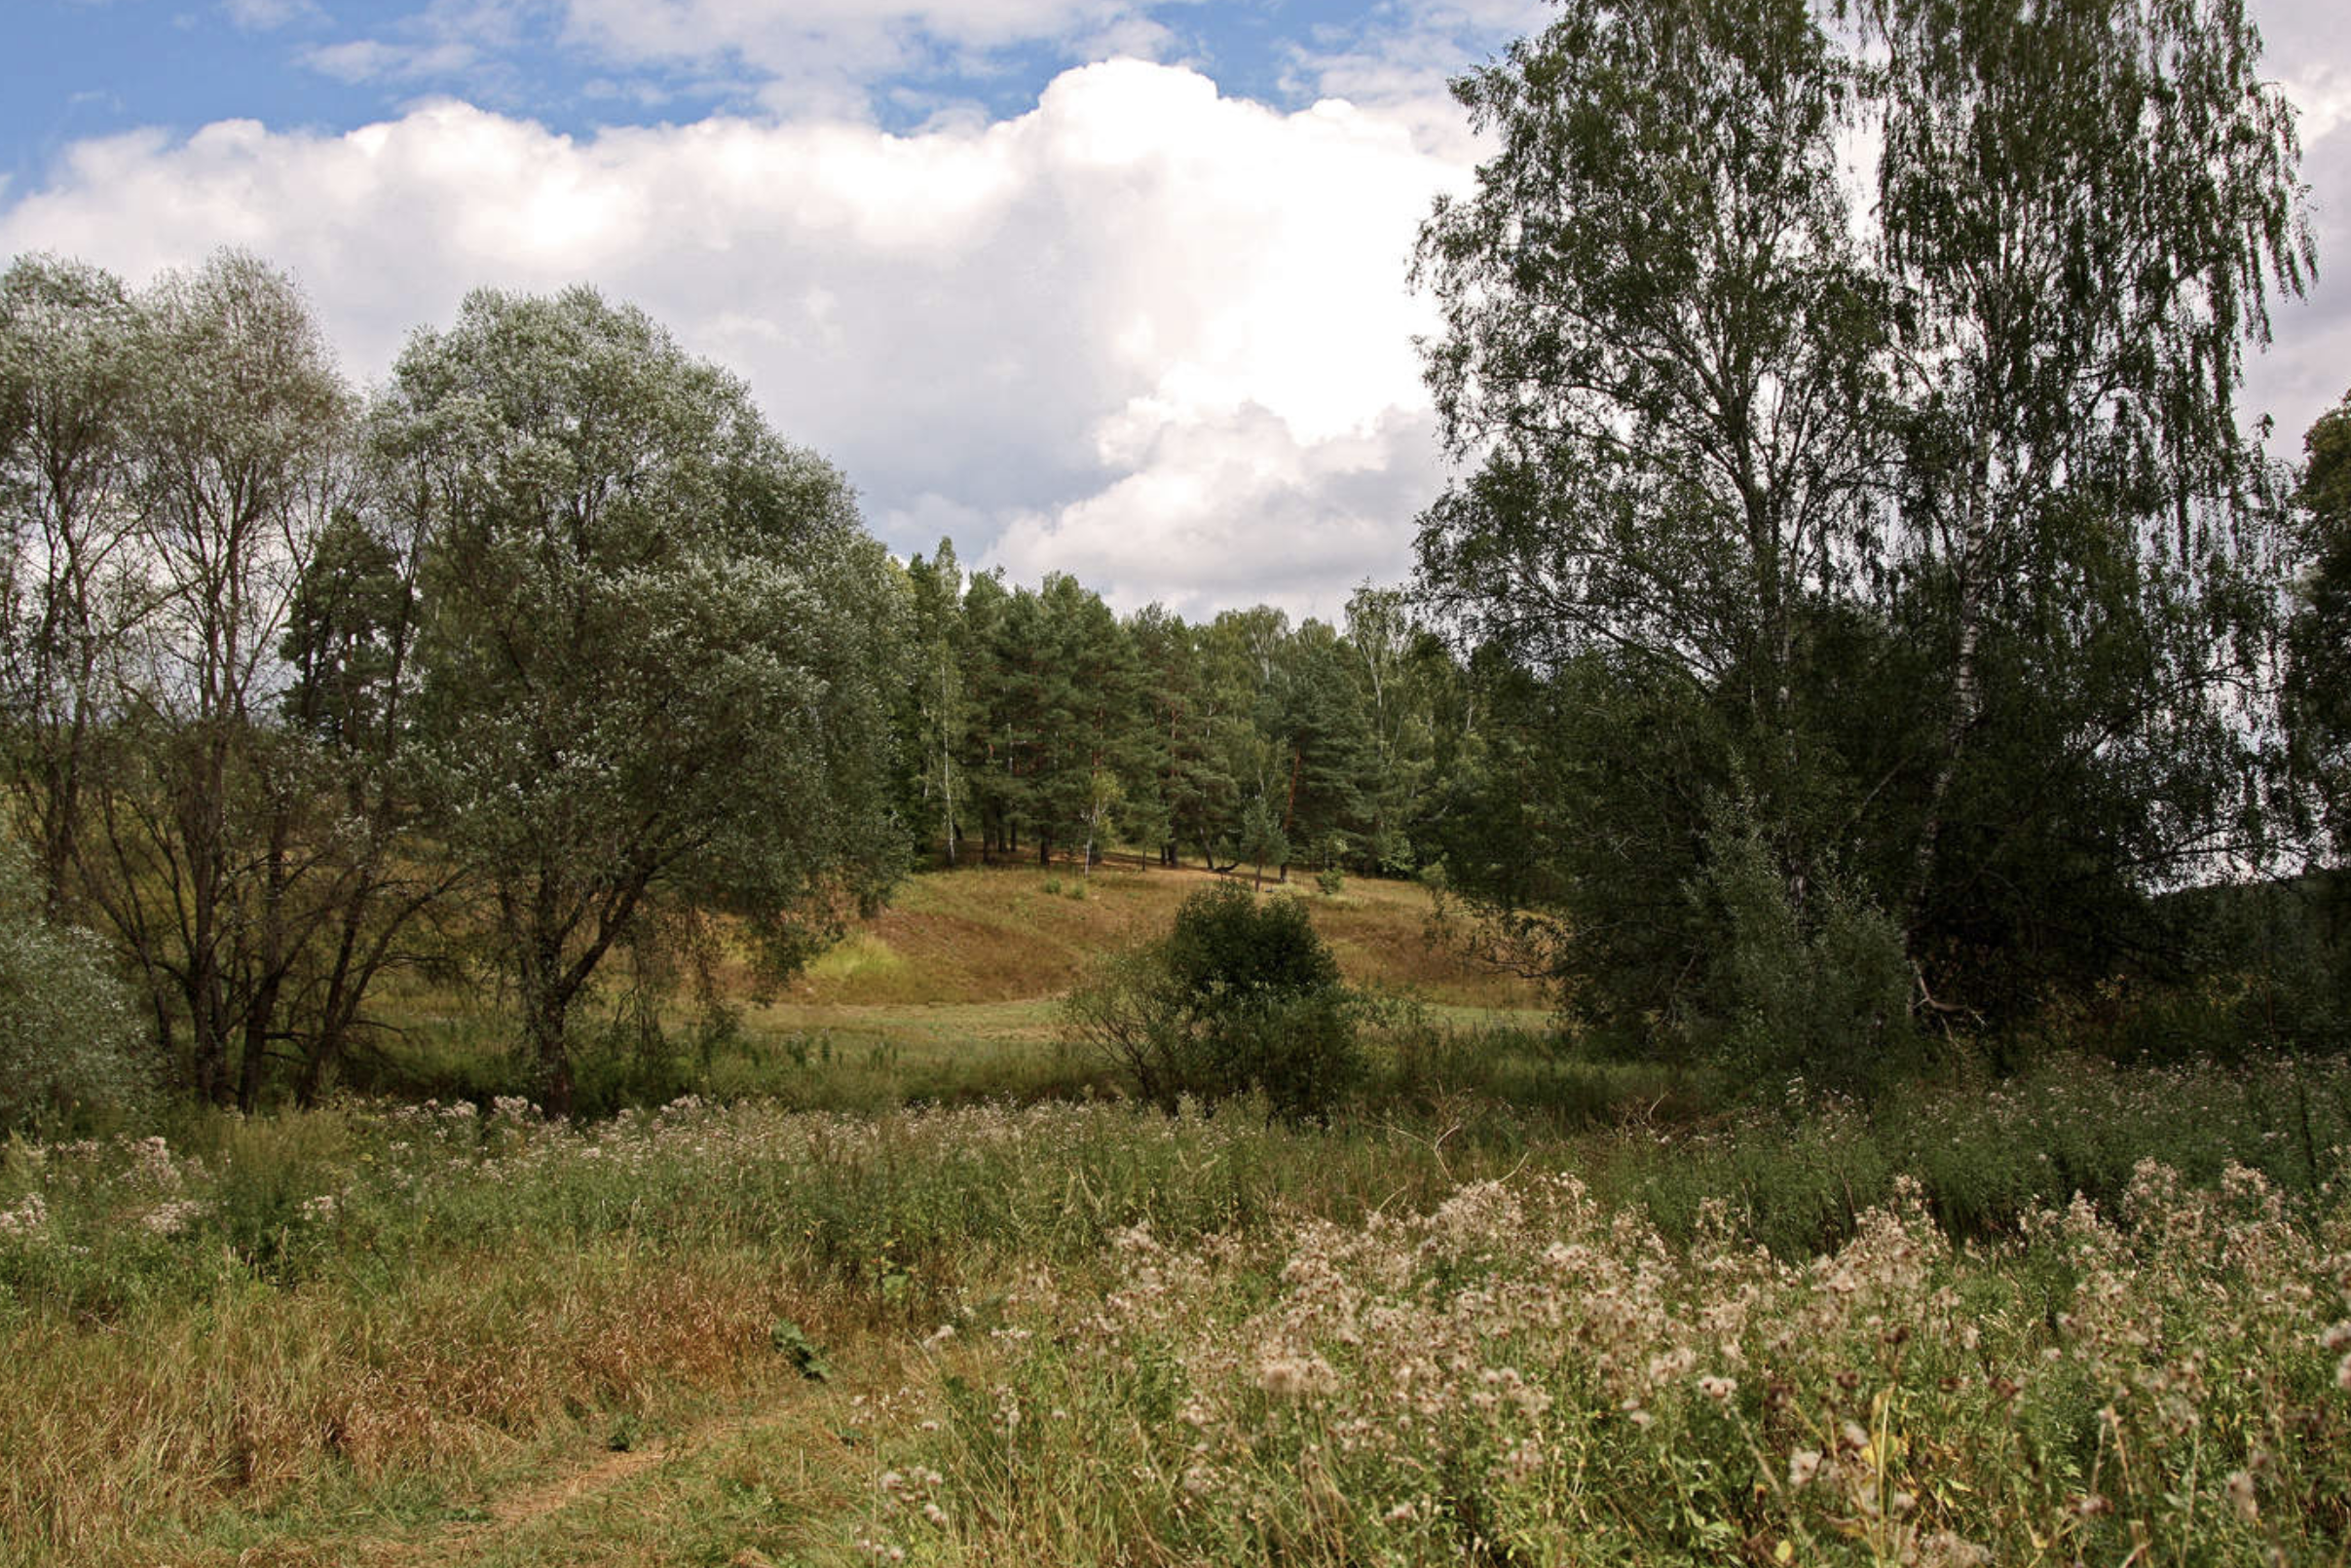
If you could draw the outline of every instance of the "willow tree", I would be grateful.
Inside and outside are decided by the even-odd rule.
[[[846,911],[879,896],[903,852],[887,810],[892,764],[888,694],[895,681],[899,607],[883,554],[860,527],[847,485],[832,467],[773,435],[737,379],[688,354],[644,314],[578,288],[551,299],[474,292],[447,331],[419,333],[399,360],[373,426],[379,460],[410,476],[405,502],[427,538],[419,717],[429,758],[427,791],[448,844],[487,888],[497,941],[550,1108],[567,1111],[574,1092],[570,1018],[615,946],[644,940],[664,915],[733,915],[773,971],[787,971],[836,933]]]
[[[139,582],[141,496],[130,429],[140,400],[140,313],[122,280],[83,262],[30,255],[17,259],[0,278],[0,767],[21,830],[31,841],[46,907],[53,916],[65,907],[116,671],[130,633],[153,604]]]
[[[227,251],[134,293],[85,266],[33,260],[10,270],[7,360],[12,560],[10,779],[37,846],[49,903],[106,933],[144,981],[163,1057],[184,1065],[205,1098],[257,1104],[268,1060],[294,1030],[287,1005],[317,915],[312,783],[305,747],[273,722],[282,670],[277,653],[296,582],[328,515],[352,494],[349,438],[354,403],[301,293],[287,277],[251,255]]]

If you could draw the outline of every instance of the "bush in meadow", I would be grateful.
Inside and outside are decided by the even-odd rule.
[[[1167,937],[1105,959],[1071,992],[1065,1004],[1064,1025],[1072,1038],[1102,1053],[1129,1075],[1141,1098],[1172,1111],[1183,1096],[1211,1101],[1254,1092],[1263,1094],[1275,1113],[1291,1121],[1324,1118],[1362,1077],[1363,1064],[1359,1036],[1362,1001],[1342,983],[1335,956],[1312,926],[1303,902],[1287,896],[1264,899],[1238,882],[1220,882],[1195,892],[1182,903]]]
[[[1724,807],[1708,841],[1710,862],[1692,893],[1719,919],[1723,940],[1709,961],[1681,1028],[1698,1053],[1768,1092],[1796,1076],[1817,1085],[1850,1090],[1882,1088],[1916,1059],[1909,1004],[1913,979],[1898,924],[1871,902],[1857,884],[1833,876],[1800,895],[1776,862],[1753,819],[1753,806],[1740,801]]]
[[[47,917],[37,886],[14,851],[0,853],[0,1132],[56,1127],[97,1110],[129,1108],[143,1101],[153,1088],[151,1067],[138,1054],[138,1033],[127,995],[96,940],[86,931],[61,926]]]

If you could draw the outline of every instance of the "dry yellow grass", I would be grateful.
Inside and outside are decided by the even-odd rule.
[[[1036,1002],[1064,992],[1095,955],[1165,932],[1182,899],[1211,879],[1198,869],[1138,871],[1102,867],[1084,877],[1071,868],[995,865],[910,877],[888,909],[862,924],[791,986],[771,1017],[786,1023],[804,1010],[810,1022],[840,1022],[843,1010],[880,1012],[909,1007]],[[1431,944],[1425,934],[1432,906],[1428,891],[1411,882],[1349,878],[1341,895],[1325,896],[1302,879],[1266,885],[1266,896],[1302,896],[1352,983],[1411,990],[1433,1003],[1513,1010],[1540,1008],[1545,1000],[1536,987]]]

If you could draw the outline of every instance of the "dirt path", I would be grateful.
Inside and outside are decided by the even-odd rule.
[[[721,1485],[716,1474],[732,1461],[738,1469],[753,1466],[748,1450],[774,1438],[818,1461],[813,1476],[805,1460],[794,1503],[816,1505],[793,1512],[812,1524],[855,1498],[855,1483],[824,1472],[846,1469],[837,1427],[846,1400],[838,1388],[789,1389],[753,1407],[701,1423],[673,1438],[623,1452],[607,1453],[487,1501],[480,1516],[394,1539],[383,1537],[291,1544],[243,1560],[286,1565],[337,1564],[341,1568],[521,1568],[526,1565],[664,1562],[678,1557],[661,1543],[675,1513],[692,1509],[698,1496]],[[755,1546],[745,1545],[728,1560],[741,1568],[768,1568],[772,1560]]]
[[[475,1517],[392,1538],[312,1543],[284,1563],[319,1568],[662,1568],[690,1561],[745,1568],[849,1561],[847,1538],[873,1502],[881,1454],[914,1437],[914,1424],[933,1413],[924,1390],[945,1372],[972,1369],[962,1345],[932,1353],[886,1335],[845,1337],[831,1347],[836,1370],[831,1381],[779,1383],[746,1396],[742,1403],[629,1452],[586,1454],[562,1474],[544,1475],[486,1501]]]
[[[462,1560],[466,1550],[485,1540],[508,1534],[578,1504],[600,1497],[661,1463],[671,1453],[667,1444],[656,1444],[641,1450],[613,1453],[582,1469],[493,1503],[488,1520],[464,1527],[441,1541],[445,1560]],[[724,1437],[724,1431],[709,1436]]]

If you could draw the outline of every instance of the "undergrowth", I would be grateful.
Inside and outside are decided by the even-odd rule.
[[[2221,1549],[2342,1550],[2343,1391],[2325,1339],[2344,1316],[2351,1069],[2338,1063],[2126,1070],[2065,1060],[2000,1084],[1957,1081],[1867,1106],[1834,1101],[1726,1111],[1704,1085],[1650,1070],[1581,1065],[1525,1037],[1421,1034],[1391,1039],[1376,1093],[1324,1130],[1279,1126],[1249,1101],[1170,1116],[1109,1101],[824,1112],[692,1101],[579,1126],[548,1123],[522,1101],[341,1105],[249,1119],[193,1113],[163,1137],[6,1143],[0,1167],[1,1561],[137,1562],[320,1529],[319,1519],[445,1512],[568,1445],[672,1421],[679,1403],[790,1390],[861,1346],[933,1347],[885,1436],[900,1481],[855,1517],[808,1526],[808,1550],[855,1553],[857,1539],[941,1560],[1128,1556],[1491,1561],[1607,1560],[1574,1529],[1613,1520],[1623,1561],[1801,1554],[2014,1552],[2029,1534],[2118,1561],[2146,1532],[2169,1561],[2192,1515]],[[1890,1247],[1923,1261],[1897,1280],[1870,1273]],[[1439,1403],[1397,1427],[1426,1384]],[[1638,1321],[1600,1303],[1610,1279]],[[1512,1104],[1494,1086],[1550,1087]]]

